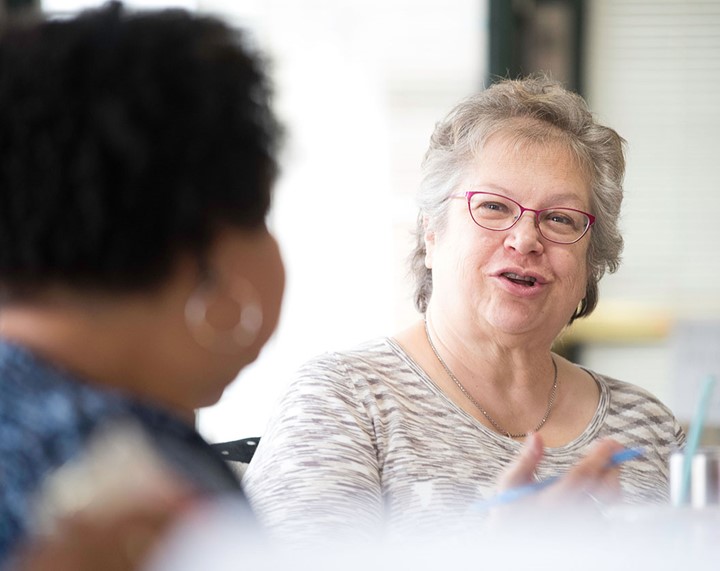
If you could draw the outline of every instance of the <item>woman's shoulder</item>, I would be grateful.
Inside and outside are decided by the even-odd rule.
[[[605,388],[608,399],[608,422],[614,425],[623,426],[625,430],[632,430],[645,428],[665,432],[668,439],[676,443],[684,442],[684,433],[679,422],[670,408],[660,399],[649,390],[638,385],[594,372],[589,371],[601,386]]]
[[[666,412],[668,414],[672,415],[670,409],[654,394],[648,389],[636,384],[629,382],[620,380],[610,376],[598,373],[593,371],[589,371],[596,381],[606,387],[611,397],[611,401],[618,406],[622,406],[626,408],[642,406],[651,407],[655,407]]]
[[[414,393],[413,387],[424,387],[422,373],[402,348],[389,337],[378,337],[359,344],[349,349],[329,351],[315,356],[300,366],[291,380],[286,397],[292,399],[304,395],[358,400],[384,398],[394,398],[401,394]]]
[[[345,376],[349,373],[358,374],[381,374],[386,371],[396,370],[403,360],[392,340],[386,337],[379,337],[364,342],[348,349],[327,351],[317,355],[303,363],[298,371],[298,377],[321,374]]]

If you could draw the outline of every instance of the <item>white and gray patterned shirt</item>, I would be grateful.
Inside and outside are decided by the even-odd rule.
[[[274,414],[242,483],[259,518],[278,537],[355,534],[364,529],[409,533],[456,521],[464,524],[473,504],[492,494],[498,478],[523,445],[486,428],[447,397],[397,343],[386,337],[365,344],[352,351],[322,355],[303,366]],[[601,399],[592,421],[580,436],[565,446],[548,449],[537,471],[540,478],[564,473],[583,456],[596,438],[612,437],[627,447],[643,447],[645,457],[622,465],[621,478],[624,500],[631,503],[668,503],[668,461],[670,453],[684,444],[684,433],[671,412],[658,399],[639,387],[589,372],[598,384]]]

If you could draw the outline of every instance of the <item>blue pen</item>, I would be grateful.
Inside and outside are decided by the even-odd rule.
[[[517,487],[504,491],[489,499],[480,501],[474,504],[472,508],[475,511],[484,511],[500,505],[508,504],[538,492],[556,482],[561,476],[554,476],[541,481]],[[641,457],[644,453],[643,449],[639,448],[628,448],[612,455],[607,467],[612,467],[627,461]]]

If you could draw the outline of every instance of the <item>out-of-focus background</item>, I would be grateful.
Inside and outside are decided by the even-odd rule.
[[[719,0],[302,0],[127,0],[130,8],[182,7],[218,15],[250,31],[259,48],[268,55],[276,87],[276,107],[289,132],[270,223],[283,249],[288,279],[283,313],[278,330],[256,363],[244,370],[217,405],[198,412],[199,430],[214,443],[262,434],[271,409],[301,362],[323,351],[346,348],[373,337],[392,334],[418,318],[413,308],[406,259],[411,247],[416,211],[413,196],[419,181],[419,166],[433,126],[461,98],[489,84],[494,77],[546,71],[582,94],[601,121],[616,129],[629,143],[622,227],[626,244],[622,269],[601,281],[601,302],[595,313],[566,332],[556,348],[590,368],[648,388],[669,405],[683,422],[690,421],[704,377],[720,372],[720,183],[717,176],[720,153],[720,4]],[[0,0],[0,18],[20,18],[41,9],[59,17],[102,2],[77,0]],[[718,441],[720,394],[710,406],[708,439]]]

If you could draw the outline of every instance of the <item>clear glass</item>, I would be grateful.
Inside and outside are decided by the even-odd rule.
[[[479,226],[488,230],[501,231],[511,228],[525,212],[532,212],[535,216],[536,226],[543,237],[549,241],[561,244],[572,244],[580,240],[595,221],[594,215],[575,209],[566,207],[553,207],[537,210],[525,207],[508,197],[494,193],[481,191],[469,191],[462,194],[452,196],[456,198],[466,198],[470,214],[474,222]]]

